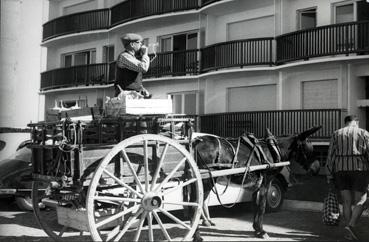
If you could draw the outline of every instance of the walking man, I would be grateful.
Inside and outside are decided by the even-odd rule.
[[[330,187],[335,187],[340,193],[343,205],[343,214],[345,222],[345,229],[346,233],[345,238],[352,240],[359,240],[355,228],[356,224],[362,213],[364,208],[364,204],[367,198],[367,189],[369,181],[368,176],[369,172],[369,134],[366,130],[359,128],[359,122],[357,116],[353,115],[349,115],[344,118],[345,127],[335,131],[331,139],[328,154],[326,166],[327,180]],[[354,205],[352,210],[352,205]]]

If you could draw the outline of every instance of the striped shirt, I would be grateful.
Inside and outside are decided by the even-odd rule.
[[[150,63],[150,59],[148,55],[143,55],[141,60],[140,60],[135,57],[133,52],[123,51],[118,57],[117,62],[117,66],[121,68],[126,68],[130,70],[138,72],[142,72],[144,73],[148,71]]]
[[[335,131],[331,139],[328,154],[326,165],[326,171],[328,177],[332,177],[332,174],[341,171],[369,171],[369,133],[365,130],[360,128],[356,125],[349,125],[336,131]]]

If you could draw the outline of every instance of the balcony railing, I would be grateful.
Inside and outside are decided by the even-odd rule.
[[[176,76],[176,75],[197,74],[199,73],[199,57],[198,59],[199,52],[198,48],[197,49],[189,50],[177,51],[158,53],[156,58],[151,62],[148,72],[144,74],[144,77],[159,77],[171,75]]]
[[[276,49],[277,53],[277,58],[276,62],[280,64],[285,62],[315,57],[344,54],[368,52],[369,50],[369,21],[364,21],[362,22],[354,22],[322,26],[310,29],[298,31],[279,36],[276,39],[277,45]]]
[[[103,63],[105,64],[93,64],[76,66],[56,69],[48,71],[41,73],[41,90],[45,90],[64,87],[70,87],[83,85],[105,84],[114,78],[109,77],[109,64]]]
[[[219,2],[223,0],[201,0],[201,5],[202,7],[213,3],[215,2]]]
[[[101,9],[83,12],[67,15],[54,19],[48,22],[43,25],[43,41],[62,35],[81,32],[85,31],[89,31],[109,28],[110,24],[110,9],[106,8],[107,9]]]
[[[273,63],[272,46],[273,38],[258,38],[256,39],[252,39],[232,41],[228,42],[220,43],[209,46],[201,50],[201,71],[203,72],[211,70],[216,70],[221,68],[236,67],[241,67],[249,65],[272,65]]]
[[[316,138],[321,138],[326,139],[330,137],[334,130],[340,128],[342,124],[341,121],[344,114],[344,110],[338,109],[316,109],[314,110],[293,110],[271,111],[242,112],[232,113],[226,113],[202,115],[200,117],[201,132],[209,133],[225,137],[239,137],[244,131],[253,133],[257,137],[264,137],[266,128],[269,128],[274,135],[280,136],[299,133],[312,127],[321,125],[322,129],[320,130],[311,137]]]
[[[131,20],[148,16],[156,15],[165,13],[181,11],[195,9],[199,8],[197,0],[127,0],[127,1],[120,3],[116,5],[111,8],[111,24],[112,26],[129,21]]]

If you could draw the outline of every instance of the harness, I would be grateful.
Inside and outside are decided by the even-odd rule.
[[[237,157],[240,149],[241,142],[246,145],[250,148],[250,153],[245,164],[246,168],[243,176],[240,190],[236,201],[239,199],[241,192],[243,186],[246,179],[251,161],[251,156],[255,153],[256,157],[261,164],[270,164],[264,152],[258,139],[252,134],[248,132],[248,134],[241,136],[237,139],[237,145],[235,150],[234,146],[226,139],[223,139],[219,137],[216,138],[218,145],[218,153],[214,163],[209,165],[201,159],[201,155],[199,160],[204,167],[208,170],[210,179],[212,183],[212,190],[216,195],[219,202],[222,206],[226,208],[230,208],[234,206],[236,202],[230,205],[224,205],[221,200],[218,191],[216,187],[216,182],[214,178],[211,173],[211,168],[234,168],[238,161]],[[280,162],[281,153],[276,140],[274,136],[269,135],[265,140],[268,148],[272,154],[274,162]],[[221,146],[222,146],[222,142],[227,145],[227,147],[231,149],[233,156],[234,154],[231,164],[221,164],[222,151]],[[222,194],[224,194],[228,187],[231,179],[230,177],[227,181],[227,184]],[[258,185],[260,185],[263,178],[258,180]]]

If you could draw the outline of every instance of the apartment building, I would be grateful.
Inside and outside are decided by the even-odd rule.
[[[363,128],[369,128],[369,2],[360,0],[144,0],[48,0],[49,20],[44,24],[42,46],[47,48],[47,64],[41,75],[40,93],[45,98],[45,119],[50,118],[61,110],[74,110],[75,115],[91,111],[91,106],[97,112],[103,108],[106,96],[113,96],[114,70],[114,61],[123,48],[120,39],[125,33],[134,32],[143,36],[145,44],[151,47],[151,55],[157,46],[157,53],[144,77],[144,85],[153,94],[153,98],[172,98],[174,113],[203,115],[203,130],[227,136],[235,135],[246,126],[271,125],[273,132],[280,134],[294,132],[312,125],[323,125],[320,136],[328,137],[333,130],[341,125],[342,115],[349,113],[358,113]],[[236,113],[245,112],[257,115],[249,123],[237,121],[236,115],[232,120],[232,133],[223,133],[228,129],[213,123],[218,122]]]

